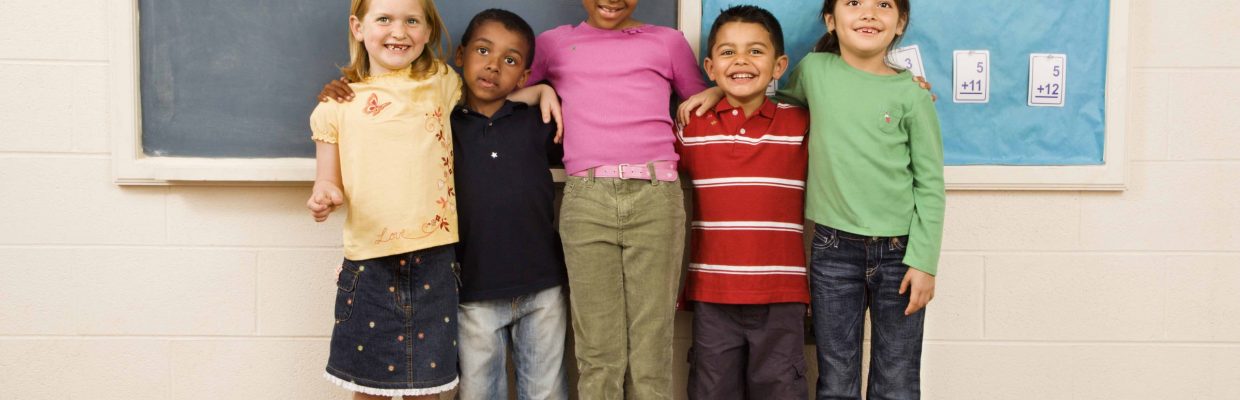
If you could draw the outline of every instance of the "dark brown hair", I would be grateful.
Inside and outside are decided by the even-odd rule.
[[[838,37],[835,33],[829,30],[819,39],[814,48],[814,52],[828,52],[836,54],[840,54],[840,45]],[[892,0],[896,5],[899,15],[899,20],[905,23],[904,29],[906,33],[910,22],[910,0]],[[820,16],[824,23],[827,16],[834,14],[834,9],[839,0],[825,0]],[[889,52],[897,46],[904,35],[897,35],[888,47]]]

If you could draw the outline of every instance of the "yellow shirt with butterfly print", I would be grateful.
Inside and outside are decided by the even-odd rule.
[[[363,82],[349,84],[357,96],[352,102],[338,103],[331,101],[320,103],[310,116],[312,140],[337,144],[347,211],[343,239],[345,258],[352,260],[362,260],[414,251],[458,242],[457,214],[454,184],[450,112],[461,96],[461,78],[451,69],[441,63],[438,73],[424,79],[416,80],[410,77],[410,68],[368,78]]]

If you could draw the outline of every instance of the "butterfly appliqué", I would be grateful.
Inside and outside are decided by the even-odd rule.
[[[367,105],[364,111],[365,114],[373,116],[377,116],[387,107],[392,103],[390,101],[382,104],[379,104],[377,94],[372,93],[368,98]]]

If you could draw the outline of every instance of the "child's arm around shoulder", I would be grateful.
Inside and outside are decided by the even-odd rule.
[[[354,96],[354,92],[349,85],[350,81],[345,77],[344,77],[327,82],[318,96],[318,101],[322,103],[333,99],[339,103],[347,102],[352,100]]]
[[[532,86],[550,80],[549,73],[555,57],[553,53],[557,51],[559,41],[564,37],[570,35],[573,29],[573,25],[562,25],[537,35],[535,39],[535,54],[530,66],[530,73],[526,82],[526,86]]]
[[[661,27],[655,27],[664,41],[671,70],[671,86],[679,99],[687,99],[707,89],[707,85],[703,77],[695,55],[687,39],[682,32],[671,28]]]
[[[808,108],[794,104],[782,102],[775,98],[770,99],[775,102],[777,108],[783,111],[784,118],[791,120],[794,124],[790,126],[796,130],[789,133],[798,133],[802,136],[801,143],[803,147],[807,144],[810,132],[810,127],[811,115]]]
[[[722,90],[717,87],[712,87],[704,90],[682,101],[677,110],[677,120],[679,124],[686,125],[695,117],[701,117],[707,112],[715,107],[725,96]]]
[[[806,109],[809,105],[807,88],[821,83],[817,81],[815,72],[824,69],[834,55],[830,53],[809,53],[801,60],[793,68],[788,74],[787,83],[778,90],[773,100],[792,104]]]
[[[534,59],[532,60],[526,86],[510,94],[507,99],[533,106],[538,106],[542,113],[542,119],[544,123],[554,123],[556,130],[554,142],[561,143],[563,131],[563,121],[561,105],[556,91],[547,83],[550,60],[554,55],[549,53],[554,51],[558,38],[567,34],[572,30],[572,25],[563,25],[538,35],[535,40],[535,48],[541,50],[535,52]]]
[[[539,131],[545,139],[545,146],[548,164],[550,166],[558,166],[563,165],[563,147],[561,143],[561,134],[562,130],[555,121],[542,121]]]
[[[557,94],[551,86],[546,84],[538,84],[512,92],[508,97],[509,100],[524,103],[531,106],[538,106],[541,111],[543,123],[554,125],[555,131],[554,143],[560,143],[562,139],[563,129],[563,119],[561,105]]]

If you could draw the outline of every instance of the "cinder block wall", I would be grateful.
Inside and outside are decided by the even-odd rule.
[[[108,126],[108,0],[66,0],[53,4],[31,0],[0,1],[0,75],[6,88],[0,101],[0,285],[0,399],[342,399],[348,396],[319,377],[326,354],[341,219],[316,226],[302,209],[308,188],[119,187],[111,183]],[[1228,0],[1203,0],[1191,3],[1132,0],[1128,191],[1121,193],[950,192],[942,272],[927,327],[923,385],[926,399],[1240,399],[1240,164],[1240,125],[1234,121],[1240,99],[1240,3]],[[677,345],[682,354],[688,338],[683,320]],[[684,366],[679,361],[671,367],[683,387]]]

